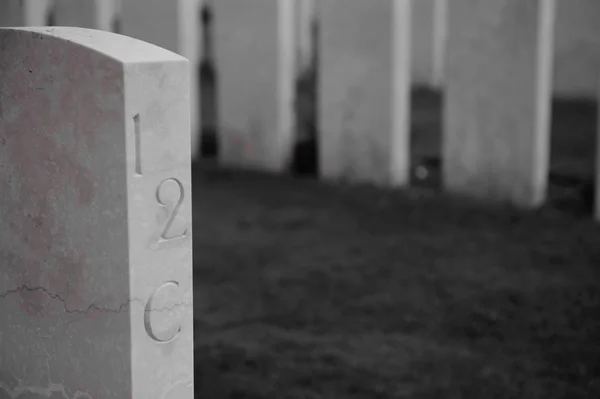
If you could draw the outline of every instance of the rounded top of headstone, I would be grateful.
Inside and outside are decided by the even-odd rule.
[[[99,30],[75,27],[12,27],[10,28],[0,28],[0,51],[6,46],[10,39],[11,35],[15,35],[14,39],[21,42],[48,39],[56,39],[63,41],[65,45],[80,46],[107,56],[125,64],[145,63],[171,61],[187,61],[187,59],[175,53],[150,43],[126,36]]]

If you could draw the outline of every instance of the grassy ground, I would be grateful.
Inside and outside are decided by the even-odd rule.
[[[205,163],[194,170],[194,237],[196,381],[197,399],[257,398],[486,398],[600,398],[600,228],[587,218],[551,208],[525,214],[508,208],[493,209],[455,199],[425,188],[391,192],[364,186],[353,187],[244,172],[219,170]],[[552,139],[560,150],[552,152],[554,168],[582,175],[591,173],[589,112],[585,106],[560,106]],[[415,145],[422,154],[435,150],[436,113],[427,101],[415,110],[415,131],[421,132]]]

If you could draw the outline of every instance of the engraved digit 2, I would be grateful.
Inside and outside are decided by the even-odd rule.
[[[172,237],[168,237],[167,235],[182,205],[184,198],[184,188],[180,181],[174,178],[169,178],[162,181],[159,185],[156,191],[156,198],[158,203],[163,207],[167,208],[164,202],[161,198],[161,190],[165,183],[172,181],[176,183],[179,189],[179,195],[178,200],[174,208],[168,218],[167,222],[164,227],[160,236],[160,239],[165,240],[171,240],[185,237],[188,231],[187,227],[181,235]]]
[[[153,340],[160,343],[165,343],[169,342],[173,340],[178,336],[181,331],[181,327],[180,325],[170,338],[165,339],[161,339],[156,336],[154,332],[151,324],[150,315],[152,311],[157,309],[152,309],[153,300],[160,290],[169,286],[174,286],[178,288],[179,284],[174,281],[170,281],[163,284],[155,290],[148,300],[145,306],[144,313],[144,324],[145,330],[148,336]]]

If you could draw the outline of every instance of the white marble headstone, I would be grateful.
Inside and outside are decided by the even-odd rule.
[[[293,148],[295,55],[295,39],[294,0],[213,0],[215,53],[218,77],[219,145],[219,159],[222,164],[230,166],[280,172],[286,169],[290,162]]]
[[[321,21],[320,40],[319,141],[321,175],[327,179],[345,179],[356,182],[366,182],[384,185],[400,186],[409,183],[409,149],[411,62],[411,16],[412,0],[323,0],[318,4]]]
[[[555,0],[452,0],[448,10],[448,32],[443,125],[443,179],[445,188],[449,191],[495,201],[507,202],[527,208],[540,206],[545,201],[549,166],[550,109],[552,78],[553,31],[555,19]]]
[[[201,40],[200,0],[121,0],[120,8],[121,18],[121,33],[125,35],[152,43],[186,57],[190,63],[190,93],[192,148],[192,156],[197,157],[199,148],[200,109],[199,104],[200,98],[198,70]]]
[[[102,31],[63,27],[0,29],[0,255],[0,398],[46,397],[51,398],[98,398],[193,399],[193,341],[191,187],[188,60],[148,43]]]
[[[51,0],[0,0],[0,27],[25,26],[44,26],[46,23],[48,10],[51,4]]]

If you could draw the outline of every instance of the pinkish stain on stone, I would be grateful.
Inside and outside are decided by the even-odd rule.
[[[59,252],[55,244],[68,242],[65,238],[65,227],[55,214],[53,198],[59,201],[65,195],[74,195],[81,206],[92,206],[95,197],[94,176],[84,164],[86,158],[78,155],[94,152],[94,137],[100,126],[120,117],[113,112],[104,110],[97,100],[101,95],[114,93],[120,72],[115,63],[104,61],[98,62],[98,56],[88,51],[73,51],[73,47],[63,48],[58,41],[47,38],[37,44],[31,40],[25,40],[28,56],[16,60],[3,73],[11,79],[3,79],[0,89],[13,95],[8,101],[29,106],[20,109],[18,117],[13,121],[5,122],[3,136],[10,143],[9,164],[17,171],[18,193],[13,204],[5,204],[16,212],[27,210],[32,214],[20,218],[17,234],[25,238],[28,249],[18,256],[25,262],[16,271],[16,286],[25,284],[31,288],[43,286],[44,290],[21,291],[23,309],[32,315],[43,315],[45,306],[52,300],[48,293],[60,296],[68,308],[80,309],[89,306],[82,297],[81,288],[83,281],[82,271],[86,268],[87,260],[74,248],[64,248]],[[73,145],[58,144],[55,136],[69,134]],[[45,87],[55,85],[62,81],[56,98],[56,89],[48,94]],[[56,268],[49,268],[46,262],[54,259]],[[0,115],[4,116],[4,112],[0,106]],[[46,67],[53,64],[55,70]]]

